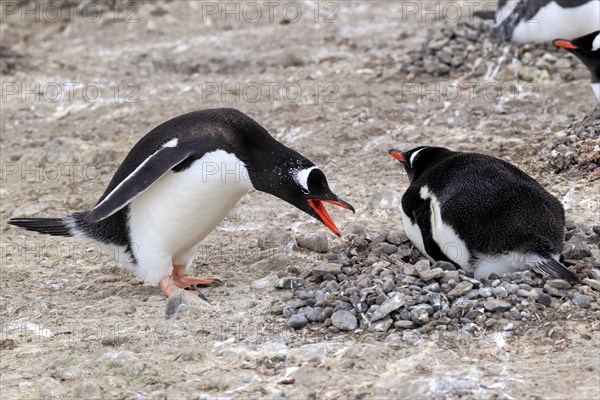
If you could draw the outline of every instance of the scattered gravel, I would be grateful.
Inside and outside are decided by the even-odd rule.
[[[562,50],[551,44],[531,44],[517,45],[498,42],[490,38],[491,23],[476,19],[472,21],[450,24],[439,30],[431,30],[429,36],[425,38],[420,48],[407,51],[402,63],[402,71],[416,77],[484,77],[503,81],[517,79],[529,82],[540,80],[559,74],[563,79],[573,80],[572,72],[579,61],[567,54]]]
[[[598,245],[594,242],[595,230],[577,226],[570,221],[566,225],[568,238],[565,263],[583,279],[581,283],[573,285],[565,281],[538,275],[530,270],[477,281],[448,262],[431,263],[415,252],[407,238],[395,232],[379,232],[370,237],[361,226],[354,226],[345,239],[345,249],[330,255],[330,262],[321,263],[302,274],[302,278],[282,277],[276,285],[278,289],[292,290],[292,297],[279,308],[291,327],[299,329],[315,324],[322,324],[333,332],[345,331],[364,332],[386,332],[392,330],[437,330],[464,329],[471,333],[491,329],[501,329],[505,331],[517,331],[521,324],[552,312],[559,316],[562,311],[569,309],[584,313],[600,311],[600,266]]]
[[[542,158],[547,161],[555,172],[560,172],[575,167],[581,170],[590,171],[590,177],[594,180],[600,178],[600,135],[600,106],[597,106],[591,115],[586,117],[581,120],[576,121],[563,132],[549,151],[542,153]]]

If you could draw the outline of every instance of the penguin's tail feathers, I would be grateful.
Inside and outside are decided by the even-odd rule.
[[[496,18],[496,11],[475,11],[473,14],[474,16],[484,20],[495,20]]]
[[[13,218],[8,221],[8,224],[23,228],[27,230],[50,235],[67,237],[74,236],[66,222],[67,218]]]
[[[533,269],[543,274],[546,274],[554,278],[561,279],[566,281],[572,284],[580,282],[580,279],[577,275],[562,264],[553,258],[549,257],[543,259],[539,262],[533,265]]]

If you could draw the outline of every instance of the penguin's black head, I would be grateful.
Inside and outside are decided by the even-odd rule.
[[[269,193],[291,204],[320,221],[330,229],[335,235],[341,236],[340,232],[325,208],[324,201],[350,210],[354,212],[354,208],[331,191],[324,173],[308,160],[291,150],[288,158],[258,175],[250,172],[254,187],[258,190]]]
[[[405,152],[397,149],[392,149],[387,152],[402,164],[411,182],[419,176],[431,164],[440,160],[440,157],[452,152],[446,148],[436,147],[420,146]]]
[[[596,83],[600,82],[600,30],[572,40],[557,39],[552,42],[559,47],[567,50],[579,58],[589,69],[592,75],[592,82]]]

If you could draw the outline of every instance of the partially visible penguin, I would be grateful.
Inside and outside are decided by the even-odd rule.
[[[474,15],[482,18],[495,20],[496,24],[492,32],[492,37],[504,41],[510,41],[518,43],[539,42],[547,42],[559,37],[573,39],[593,31],[600,29],[600,0],[499,0],[497,11],[488,10],[475,12]]]
[[[597,99],[600,103],[600,30],[594,32],[572,40],[562,39],[556,39],[553,43],[559,47],[568,50],[580,59],[587,67],[591,74],[592,88]]]
[[[499,275],[529,268],[573,283],[579,281],[576,275],[559,262],[559,256],[563,247],[565,216],[561,203],[532,178],[511,164],[490,156],[474,153],[455,152],[442,147],[418,147],[405,152],[393,149],[388,152],[402,164],[410,180],[410,185],[402,197],[402,218],[407,235],[423,254],[433,261],[443,260],[451,262],[468,272],[472,272],[476,279],[486,278],[493,273]]]

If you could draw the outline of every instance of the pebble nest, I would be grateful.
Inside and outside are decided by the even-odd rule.
[[[272,313],[284,315],[290,328],[301,329],[310,324],[322,325],[332,332],[351,331],[356,333],[403,331],[407,340],[413,340],[411,334],[441,330],[466,331],[470,333],[494,331],[509,336],[530,320],[598,316],[600,309],[600,266],[598,246],[600,242],[600,224],[590,229],[567,222],[564,248],[562,254],[564,264],[579,275],[581,283],[573,285],[563,280],[541,276],[529,270],[497,277],[493,275],[483,281],[475,280],[449,262],[439,261],[432,264],[413,247],[402,231],[382,231],[369,238],[360,224],[352,224],[346,237],[344,250],[331,253],[328,260],[303,273],[293,266],[280,273],[275,287],[290,294],[288,301],[273,304]],[[301,240],[302,246],[311,249],[319,245],[322,251],[324,234],[313,234]]]
[[[513,44],[496,41],[490,38],[492,24],[478,19],[472,21],[449,24],[438,30],[430,30],[429,34],[419,47],[406,53],[402,60],[402,71],[416,77],[454,77],[458,75],[463,78],[484,77],[489,80],[508,81],[516,79],[531,82],[560,77],[565,80],[574,80],[573,70],[578,70],[579,60],[550,43],[540,44]]]
[[[591,115],[575,122],[567,128],[561,138],[556,141],[549,152],[545,152],[543,156],[549,163],[556,173],[572,168],[576,168],[584,171],[588,171],[592,180],[600,179],[600,106],[597,106]]]

